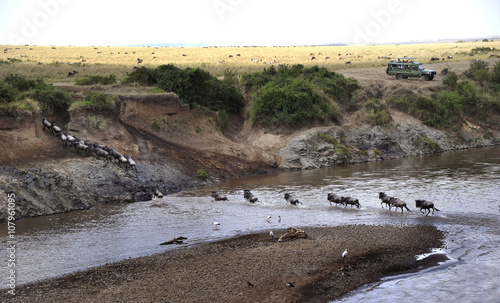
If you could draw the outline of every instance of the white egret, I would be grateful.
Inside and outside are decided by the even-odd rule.
[[[348,253],[348,251],[346,248],[342,254],[342,258],[344,261],[345,262],[346,257]]]
[[[275,237],[273,231],[270,231],[269,234],[272,238],[273,240]]]

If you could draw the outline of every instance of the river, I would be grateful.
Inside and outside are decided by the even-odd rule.
[[[159,246],[161,242],[180,236],[188,237],[187,246],[247,233],[262,232],[292,226],[304,227],[332,226],[350,224],[389,224],[394,225],[431,224],[446,232],[445,248],[436,252],[446,254],[449,260],[431,268],[412,274],[391,277],[363,287],[344,298],[340,302],[370,302],[410,300],[414,302],[496,302],[500,295],[500,146],[447,152],[439,154],[313,170],[286,172],[236,179],[208,187],[199,188],[170,195],[164,198],[139,203],[102,206],[82,211],[20,220],[16,222],[16,275],[18,285],[52,277],[124,259],[159,253],[180,246]],[[377,193],[381,191],[407,201],[412,211],[402,213],[381,207]],[[326,199],[327,192],[357,197],[362,205],[360,209],[330,205]],[[425,216],[415,208],[415,199],[432,200],[440,211]],[[296,207],[286,204],[283,196],[286,191],[295,195],[303,204]],[[247,187],[261,201],[253,205],[243,200],[243,191]],[[228,195],[229,201],[214,201],[210,196],[212,189]],[[0,230],[3,248],[7,246],[7,228]],[[8,273],[7,262],[1,262],[1,273]],[[2,288],[6,288],[8,274],[2,274]],[[211,225],[214,220],[221,223],[216,229]]]

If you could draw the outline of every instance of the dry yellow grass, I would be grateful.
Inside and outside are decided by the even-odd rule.
[[[287,47],[211,47],[207,48],[155,47],[117,47],[63,46],[0,46],[5,51],[0,54],[0,59],[5,61],[9,58],[20,59],[23,63],[3,64],[0,70],[0,77],[15,73],[32,78],[38,77],[54,81],[66,80],[67,72],[75,69],[80,71],[79,76],[86,75],[104,75],[115,74],[119,79],[131,71],[133,66],[145,66],[154,67],[159,65],[172,63],[180,67],[200,67],[209,71],[214,75],[219,76],[229,69],[239,74],[247,72],[257,71],[270,65],[271,60],[276,64],[303,64],[307,66],[317,65],[326,67],[331,70],[360,67],[385,66],[388,60],[379,57],[389,57],[408,56],[417,57],[419,62],[428,63],[432,57],[443,58],[447,61],[461,61],[475,59],[485,59],[493,53],[476,54],[473,58],[469,56],[471,50],[477,47],[488,47],[500,50],[500,41],[486,42],[439,43],[430,44],[355,46],[317,46]],[[453,60],[448,60],[446,56],[453,56]],[[142,63],[138,64],[138,58],[143,59]],[[351,65],[346,65],[346,61],[350,61]],[[255,62],[250,59],[259,60]]]

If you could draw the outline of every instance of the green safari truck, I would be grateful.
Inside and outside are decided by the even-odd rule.
[[[417,57],[401,57],[396,61],[394,60],[389,62],[386,71],[387,75],[395,75],[397,80],[404,79],[411,77],[424,77],[424,80],[428,81],[432,80],[436,75],[436,71],[432,70],[425,69],[421,63],[414,61]]]

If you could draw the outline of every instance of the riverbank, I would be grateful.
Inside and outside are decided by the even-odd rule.
[[[337,299],[365,284],[375,282],[385,276],[435,264],[436,260],[429,258],[417,261],[415,255],[422,254],[432,248],[443,246],[443,233],[430,225],[397,227],[391,226],[348,225],[344,226],[317,228],[303,228],[309,237],[302,239],[292,239],[279,243],[271,238],[267,232],[242,236],[192,247],[186,247],[154,255],[133,259],[129,259],[52,279],[17,287],[15,298],[2,291],[1,299],[11,302],[222,302],[325,302]],[[346,261],[342,261],[341,255],[346,247],[349,251]],[[275,234],[278,238],[285,230],[275,230]],[[295,287],[288,287],[285,283],[292,283]]]

